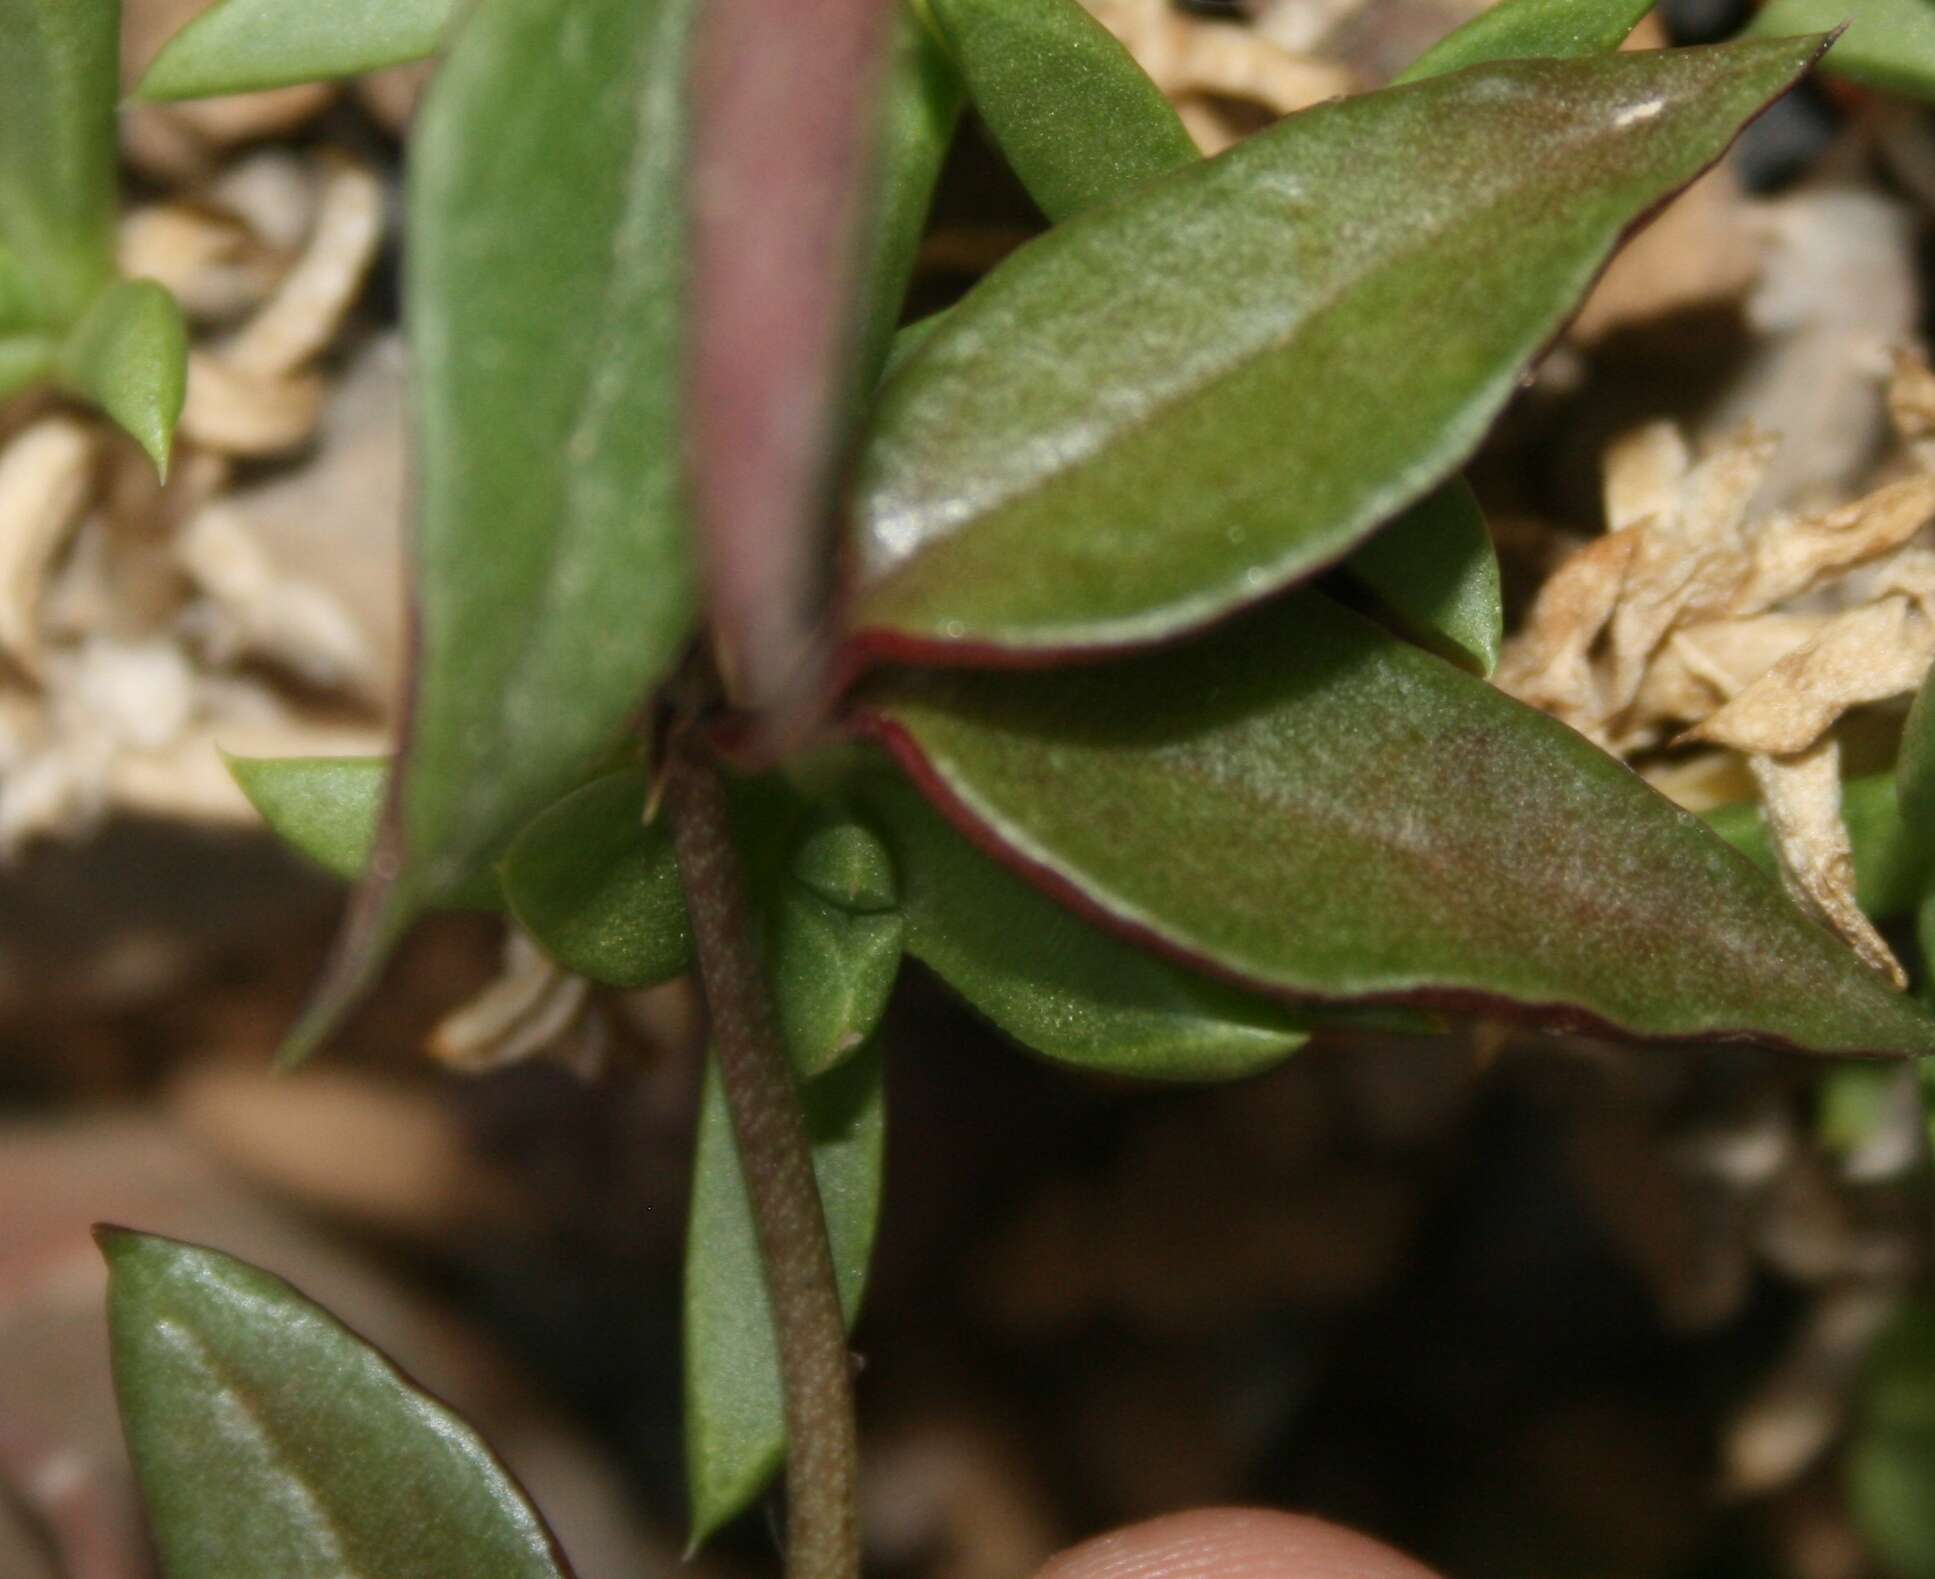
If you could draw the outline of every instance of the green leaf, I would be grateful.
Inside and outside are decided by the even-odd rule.
[[[1491,676],[1502,637],[1502,596],[1497,558],[1476,498],[1461,479],[1426,498],[1356,551],[1345,566],[1376,593],[1396,624],[1414,638]],[[1395,79],[1393,86],[1420,81],[1477,65],[1515,58],[1573,58],[1615,50],[1653,5],[1653,0],[1500,0],[1442,39]]]
[[[861,579],[852,616],[859,649],[912,657],[1029,654],[1150,642],[1209,622],[1333,561],[1446,475],[1468,453],[1629,227],[1718,156],[1744,121],[1793,81],[1820,49],[1819,40],[1497,65],[1319,107],[1055,229],[1012,255],[972,291],[885,389],[857,480],[853,550]]]
[[[488,0],[459,29],[416,122],[409,194],[405,321],[411,332],[417,436],[417,637],[408,728],[373,868],[323,984],[283,1051],[290,1063],[312,1052],[367,984],[407,920],[498,855],[518,826],[606,765],[636,711],[677,660],[693,627],[695,597],[682,498],[678,420],[685,158],[684,88],[694,0]]]
[[[150,280],[122,280],[108,286],[67,337],[59,352],[58,373],[64,387],[101,408],[140,444],[165,480],[176,426],[183,405],[187,374],[188,334],[180,309],[168,290]]]
[[[779,779],[768,777],[734,785],[734,814],[777,996],[781,1029],[797,1067],[811,1077],[851,1057],[879,1023],[898,971],[904,923],[893,901],[891,864],[869,832],[850,822],[811,823],[811,807]],[[650,787],[642,770],[628,770],[600,778],[541,813],[515,838],[498,870],[504,894],[520,923],[558,964],[594,980],[628,989],[650,985],[683,973],[691,963],[691,938],[676,864],[664,823],[644,820]]]
[[[541,1518],[469,1424],[412,1384],[386,1358],[279,1278],[209,1249],[107,1227],[96,1234],[110,1267],[108,1306],[115,1383],[132,1456],[166,1579],[234,1579],[243,1575],[382,1575],[386,1579],[435,1579],[488,1574],[494,1579],[563,1579],[569,1568]]]
[[[0,245],[0,335],[8,335],[39,327],[38,312],[34,282],[25,265],[11,252]]]
[[[1755,15],[1748,34],[1769,38],[1848,26],[1822,63],[1822,70],[1875,87],[1923,99],[1935,99],[1935,0],[1772,0]]]
[[[680,975],[690,966],[691,940],[676,863],[664,821],[644,819],[649,790],[646,774],[634,768],[602,777],[548,808],[524,828],[509,847],[498,871],[505,898],[518,920],[552,958],[568,969],[602,983],[628,988],[648,986]]]
[[[1095,1071],[1138,1078],[1204,1081],[1241,1077],[1275,1064],[1307,1040],[1281,1006],[1211,981],[1118,940],[1066,911],[974,848],[898,776],[872,772],[854,781],[853,793],[886,829],[904,886],[908,949],[1007,1036],[1046,1057]]]
[[[455,10],[455,0],[220,0],[178,32],[152,61],[134,96],[146,101],[168,101],[257,90],[349,76],[430,56],[438,49]]]
[[[1903,730],[1894,777],[1901,817],[1922,841],[1935,848],[1935,673],[1925,679],[1911,706]]]
[[[1156,176],[1196,162],[1201,155],[1173,108],[1121,43],[1076,0],[928,0],[965,80],[970,99],[1012,168],[1044,214],[1056,223],[1129,191]]]
[[[1343,567],[1373,593],[1395,626],[1411,637],[1489,678],[1496,665],[1503,634],[1502,591],[1498,563],[1482,511],[1468,484],[1461,477],[1441,486],[1359,547]]]
[[[471,15],[432,86],[413,141],[406,316],[413,325],[421,504],[418,531],[421,648],[400,801],[406,890],[435,895],[530,816],[595,770],[623,736],[630,716],[667,672],[692,628],[693,598],[682,511],[677,430],[684,76],[693,0],[493,0]]]
[[[1466,1007],[1481,1003],[1539,1024],[1610,1030],[1646,1039],[1753,1039],[1821,1051],[1935,1051],[1935,1022],[1882,984],[1737,853],[1580,735],[1307,591],[1190,644],[1134,659],[1020,676],[937,672],[892,675],[862,700],[862,725],[886,743],[953,816],[1052,894],[1149,945],[1284,995]]]
[[[805,836],[784,873],[774,873],[766,886],[768,958],[782,1034],[796,1067],[807,1078],[818,1076],[854,1055],[878,1027],[897,979],[905,945],[906,921],[898,905],[898,884],[891,855],[871,830],[856,822],[844,820],[824,824]]]
[[[51,337],[34,334],[0,336],[0,399],[5,399],[49,377],[55,368],[59,347]]]
[[[1538,57],[1573,58],[1615,50],[1650,9],[1655,0],[1501,0],[1443,38],[1395,79],[1396,84],[1415,82],[1493,61]],[[1796,28],[1790,32],[1824,32],[1837,24],[1830,22],[1819,28]]]
[[[709,1067],[700,1114],[686,1255],[684,1299],[685,1436],[692,1543],[695,1547],[757,1497],[782,1462],[785,1443],[784,1411],[776,1343],[754,1227],[728,1111],[716,1070]],[[843,1309],[850,1327],[861,1301],[880,1206],[885,1125],[884,1066],[877,1047],[805,1087],[802,1096]]]
[[[801,842],[792,860],[791,875],[807,892],[844,911],[867,916],[900,908],[899,879],[888,845],[869,827],[856,821],[834,820],[815,826]]]
[[[908,0],[902,0],[884,99],[880,168],[874,225],[872,285],[863,313],[858,388],[870,393],[895,344],[897,326],[941,169],[958,121],[963,97],[958,73],[933,32]]]
[[[976,109],[1043,212],[1055,224],[1126,194],[1155,176],[1198,162],[1199,152],[1172,106],[1120,43],[1075,0],[931,0],[961,67]],[[1502,637],[1502,608],[1497,561],[1475,496],[1460,482],[1447,485],[1363,545],[1346,565],[1383,599],[1400,624],[1417,639],[1468,657],[1489,675]],[[925,334],[895,348],[898,361],[924,342]],[[1263,451],[1251,464],[1269,466],[1273,452]],[[1298,486],[1293,473],[1283,485]]]
[[[249,801],[280,840],[336,878],[352,883],[364,872],[375,841],[389,767],[387,757],[242,758],[226,757],[227,768]],[[494,877],[480,872],[456,890],[449,902],[451,909],[496,910],[502,903]]]
[[[1930,852],[1909,829],[1899,811],[1894,775],[1884,773],[1846,781],[1842,788],[1842,815],[1850,833],[1859,905],[1873,919],[1884,920],[1913,911],[1927,886],[1931,865]],[[1715,832],[1744,853],[1769,877],[1778,877],[1778,866],[1762,809],[1755,801],[1709,810],[1703,818]]]
[[[116,0],[0,0],[0,239],[33,283],[38,322],[57,328],[73,323],[111,278],[117,190],[115,134],[120,8]]]
[[[1927,1579],[1935,1574],[1935,1500],[1929,1493],[1935,1482],[1935,1307],[1918,1300],[1906,1306],[1873,1345],[1864,1368],[1858,1424],[1848,1450],[1846,1469],[1850,1508],[1865,1543],[1899,1579]]]

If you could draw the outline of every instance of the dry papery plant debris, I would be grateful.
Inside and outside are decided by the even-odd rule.
[[[1727,799],[1729,771],[1742,757],[1764,804],[1785,884],[1795,898],[1837,930],[1871,967],[1905,988],[1908,977],[1856,902],[1851,844],[1840,815],[1842,750],[1832,728],[1850,710],[1913,695],[1935,658],[1935,549],[1926,530],[1935,517],[1935,375],[1921,357],[1902,352],[1887,385],[1887,405],[1900,446],[1885,482],[1851,502],[1812,512],[1756,510],[1779,440],[1749,426],[1722,440],[1696,462],[1680,429],[1667,421],[1644,426],[1618,439],[1605,457],[1606,534],[1565,558],[1540,590],[1526,624],[1501,655],[1500,687],[1562,719],[1618,756],[1646,758],[1662,747],[1714,747],[1692,758],[1654,759],[1647,771],[1663,788],[1696,806]]]
[[[324,85],[177,107],[145,106],[124,115],[122,142],[130,189],[118,236],[119,265],[128,276],[159,279],[180,302],[196,334],[178,445],[168,482],[159,485],[137,450],[102,421],[29,397],[0,409],[0,752],[0,857],[45,836],[81,837],[112,811],[230,823],[247,815],[219,752],[367,752],[384,750],[400,640],[401,351],[394,333],[355,314],[384,238],[392,191],[367,158],[370,128],[355,151],[310,131],[343,95]],[[129,77],[194,6],[151,0],[126,7]],[[377,124],[401,129],[411,83],[388,79],[355,89]]]

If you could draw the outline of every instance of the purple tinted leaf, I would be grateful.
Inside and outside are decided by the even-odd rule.
[[[859,301],[867,268],[874,156],[879,138],[878,88],[894,18],[892,0],[707,0],[695,31],[691,135],[691,292],[687,325],[687,459],[717,650],[733,697],[754,710],[798,708],[814,694],[828,575],[827,507],[855,369]]]
[[[1824,1052],[1935,1051],[1935,1022],[1884,985],[1738,853],[1583,737],[1317,595],[1304,591],[1190,644],[1133,659],[1026,674],[893,673],[860,698],[863,720],[971,836],[1078,911],[1196,965],[1287,997],[1485,1007],[1547,1026],[1686,1040],[1750,1039]]]
[[[1716,159],[1742,125],[1814,60],[1822,39],[1494,65],[1306,111],[1206,162],[1174,171],[1048,232],[1011,255],[957,305],[885,387],[856,480],[851,550],[858,577],[851,622],[858,655],[948,663],[1042,664],[1075,651],[1144,646],[1211,623],[1331,564],[1449,473],[1478,442],[1530,362],[1569,316],[1627,229]]]

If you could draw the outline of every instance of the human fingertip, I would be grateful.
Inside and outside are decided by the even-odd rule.
[[[1036,1579],[1438,1579],[1431,1571],[1376,1540],[1313,1517],[1267,1510],[1231,1508],[1194,1510],[1165,1516],[1104,1534],[1057,1555],[1042,1567]]]

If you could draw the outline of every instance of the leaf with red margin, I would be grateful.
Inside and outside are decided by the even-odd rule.
[[[1309,110],[1207,162],[1178,170],[1054,229],[1012,255],[958,305],[886,386],[856,481],[851,548],[857,579],[850,620],[855,653],[931,662],[1038,663],[1069,651],[1150,644],[1209,623],[1331,563],[1450,472],[1474,447],[1536,353],[1563,324],[1626,230],[1718,157],[1742,125],[1820,54],[1817,39],[1494,65]]]
[[[826,508],[836,475],[842,425],[851,412],[879,118],[878,89],[896,10],[891,0],[708,0],[699,11],[694,42],[690,171],[691,281],[686,333],[686,449],[714,641],[731,695],[750,709],[796,709],[815,693],[822,609],[828,594]]]
[[[1189,962],[1288,997],[1487,1007],[1542,1025],[1664,1039],[1765,1041],[1820,1052],[1935,1052],[1935,1021],[1886,987],[1744,858],[1583,737],[1312,592],[1300,592],[1198,641],[1148,656],[1019,676],[943,671],[886,673],[857,698],[859,727],[882,742],[971,836],[1076,910]]]
[[[163,1571],[171,1579],[242,1575],[381,1575],[385,1579],[448,1579],[461,1574],[507,1579],[568,1579],[570,1569],[547,1527],[511,1475],[466,1421],[418,1388],[381,1353],[278,1277],[211,1249],[104,1226],[95,1232],[110,1269],[108,1309],[116,1393]]]

